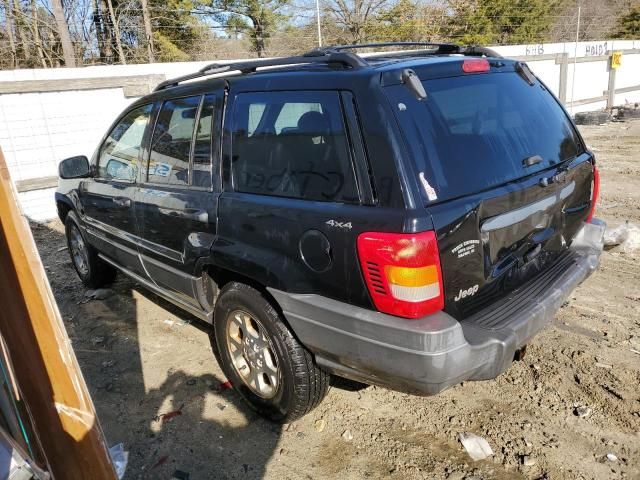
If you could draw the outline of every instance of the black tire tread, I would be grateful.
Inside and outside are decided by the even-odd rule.
[[[88,250],[89,266],[89,275],[85,277],[81,276],[79,272],[77,272],[81,280],[86,287],[94,289],[110,285],[115,279],[117,272],[115,268],[101,259],[98,255],[97,250],[90,245],[85,238],[85,244]],[[69,211],[65,219],[65,232],[67,236],[67,244],[69,248],[69,254],[72,255],[68,237],[68,232],[72,223],[82,232],[78,218],[74,211]]]

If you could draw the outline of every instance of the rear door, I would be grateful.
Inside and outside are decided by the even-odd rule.
[[[196,95],[166,100],[158,106],[159,110],[151,137],[143,180],[136,196],[135,214],[139,227],[139,249],[143,265],[151,280],[183,302],[198,306],[195,275],[197,259],[208,255],[217,231],[217,209],[220,180],[214,165],[218,166],[218,156],[214,153],[219,150],[221,113],[224,99],[223,91],[201,95]]]
[[[490,72],[451,76],[451,64],[447,65],[448,76],[422,79],[428,98],[418,102],[404,85],[390,86],[387,90],[409,150],[424,203],[432,217],[438,236],[445,286],[446,310],[461,319],[487,305],[554,264],[564,253],[589,212],[593,164],[569,118],[556,100],[539,81],[528,82],[526,77],[517,73],[513,63],[501,63]]]
[[[122,116],[109,133],[98,150],[96,159],[97,165],[95,177],[82,182],[78,188],[83,218],[90,241],[100,251],[121,265],[137,273],[142,270],[137,251],[136,226],[133,211],[134,194],[137,187],[136,183],[141,157],[143,139],[147,130],[152,109],[152,104],[134,107]]]
[[[354,171],[354,161],[363,149],[355,140],[356,129],[343,105],[340,93],[335,91],[296,91],[242,92],[235,94],[232,89],[233,107],[227,110],[225,131],[233,132],[225,146],[224,191],[220,199],[220,229],[214,252],[220,266],[251,278],[267,286],[294,292],[307,292],[319,291],[328,296],[350,300],[354,303],[367,303],[360,277],[353,229],[358,226],[357,220],[362,216],[362,204],[370,201],[372,188]]]

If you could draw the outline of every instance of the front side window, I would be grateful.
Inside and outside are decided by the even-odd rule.
[[[343,119],[339,95],[335,92],[270,92],[241,94],[236,97],[233,120],[232,171],[234,189],[240,192],[296,198],[317,201],[356,203],[359,199],[346,131]]]
[[[189,168],[191,148],[195,123],[201,96],[190,97],[168,100],[163,103],[156,122],[151,143],[148,173],[148,181],[152,183],[178,185],[189,185]]]
[[[98,161],[98,177],[123,181],[135,181],[138,169],[138,159],[142,142],[146,127],[149,121],[152,106],[148,104],[134,109],[125,115],[112,130],[100,150]]]

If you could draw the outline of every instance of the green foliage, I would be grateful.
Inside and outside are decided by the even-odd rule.
[[[419,31],[420,29],[419,9],[417,3],[410,0],[401,0],[391,7],[383,10],[366,30],[377,40],[382,41],[413,41],[418,39],[420,35]]]
[[[211,8],[220,13],[216,17],[228,30],[243,31],[248,35],[254,51],[260,57],[265,56],[267,41],[278,27],[282,26],[286,18],[282,13],[283,8],[290,4],[290,0],[212,0]]]
[[[449,37],[454,41],[465,44],[511,44],[539,42],[543,41],[553,25],[555,20],[554,16],[559,14],[562,0],[452,0],[447,32]]]
[[[371,21],[366,30],[368,35],[378,41],[428,41],[437,39],[441,36],[442,21],[446,13],[446,8],[434,2],[426,4],[411,0],[400,0],[389,8],[384,9]]]
[[[158,51],[157,57],[159,61],[182,61],[190,59],[189,50],[197,45],[197,41],[200,37],[200,32],[203,25],[199,19],[192,14],[197,4],[192,0],[149,0],[149,8],[152,20],[152,28],[154,32],[154,42]]]
[[[617,28],[613,34],[613,38],[632,39],[637,39],[640,35],[640,5],[634,8],[627,14],[619,18]]]
[[[187,61],[190,60],[190,56],[182,50],[169,38],[164,34],[157,31],[153,34],[155,47],[157,51],[156,55],[158,60],[162,62]]]

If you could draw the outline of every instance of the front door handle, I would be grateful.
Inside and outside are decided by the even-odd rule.
[[[179,216],[186,219],[196,221],[203,223],[208,223],[209,219],[208,214],[206,210],[194,209],[186,209],[180,212]]]
[[[113,198],[113,203],[117,206],[123,208],[129,208],[131,205],[131,200],[130,198],[122,197],[117,197]]]

